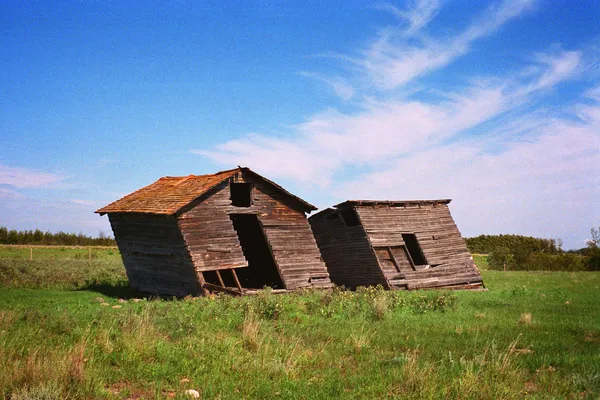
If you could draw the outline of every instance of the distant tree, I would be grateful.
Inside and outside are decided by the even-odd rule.
[[[505,247],[499,247],[490,252],[487,259],[489,265],[492,269],[501,270],[512,270],[516,266],[515,255],[511,253],[509,249]]]
[[[600,271],[600,226],[599,229],[591,228],[591,239],[587,241],[587,245],[588,265],[588,269],[595,271]]]
[[[61,231],[56,233],[46,232],[42,232],[40,229],[19,231],[13,229],[9,231],[6,227],[0,226],[0,244],[34,244],[57,245],[65,245],[69,246],[74,245],[91,246],[89,245],[106,246],[114,246],[116,243],[114,239],[105,234],[101,230],[99,237],[95,238],[81,233],[77,234],[71,233],[66,233]]]

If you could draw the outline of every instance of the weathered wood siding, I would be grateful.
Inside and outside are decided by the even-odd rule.
[[[134,289],[151,293],[181,296],[189,294],[197,294],[200,289],[197,277],[175,217],[149,214],[119,213],[109,213],[109,218],[123,261],[130,284]]]
[[[473,261],[446,204],[421,204],[403,206],[378,205],[374,206],[356,206],[356,211],[359,216],[361,223],[371,244],[375,248],[396,247],[395,252],[405,244],[401,233],[414,233],[425,257],[431,268],[418,271],[401,269],[400,273],[394,268],[386,268],[387,264],[381,265],[389,284],[410,288],[461,285],[482,282],[480,274]]]
[[[244,267],[248,266],[240,245],[237,234],[227,211],[231,208],[231,203],[228,182],[223,182],[211,195],[199,199],[186,211],[179,216],[178,223],[197,272],[204,271]]]
[[[254,198],[254,206],[259,209],[258,215],[283,281],[287,289],[310,288],[324,288],[332,286],[328,271],[323,261],[309,223],[304,212],[300,206],[295,206],[293,201],[273,187],[260,181],[249,179],[255,185]]]
[[[378,264],[365,232],[362,226],[353,226],[347,227],[339,216],[328,220],[323,214],[310,218],[310,223],[320,250],[328,269],[333,283],[350,287],[367,286],[380,284],[387,286],[384,276]]]
[[[292,290],[304,287],[331,287],[331,281],[301,206],[272,186],[251,176],[244,176],[240,174],[234,178],[236,182],[248,182],[254,185],[252,192],[253,201],[251,207],[236,207],[231,205],[229,182],[225,182],[204,198],[199,199],[179,215],[179,224],[197,271],[247,267],[247,262],[244,257],[237,235],[229,216],[231,214],[251,213],[257,215],[262,227],[283,283],[286,289]]]

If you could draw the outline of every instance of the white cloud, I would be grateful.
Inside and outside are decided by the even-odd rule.
[[[100,204],[98,201],[94,201],[77,199],[72,199],[71,201],[72,203],[80,206],[95,207],[99,205]]]
[[[490,9],[461,33],[446,40],[423,39],[421,45],[415,45],[404,40],[404,34],[396,29],[386,29],[375,42],[370,45],[359,58],[354,58],[353,62],[360,66],[370,75],[373,82],[379,89],[388,90],[401,86],[420,76],[445,66],[458,57],[466,53],[474,41],[492,33],[508,21],[520,15],[533,6],[534,0],[504,0],[499,7]]]
[[[65,176],[32,169],[0,165],[0,184],[4,184],[19,188],[46,188],[65,179]]]
[[[467,234],[520,232],[535,235],[558,237],[581,234],[577,229],[596,223],[600,217],[600,206],[597,201],[600,194],[600,105],[596,105],[593,119],[580,123],[564,120],[542,120],[527,124],[539,127],[524,139],[513,138],[511,129],[504,133],[504,150],[489,153],[487,140],[470,139],[419,152],[397,159],[377,172],[365,174],[350,182],[342,183],[333,187],[335,195],[340,199],[367,197],[377,199],[453,198],[452,208],[461,229]]]
[[[308,77],[313,78],[325,83],[332,88],[335,94],[343,100],[346,101],[350,100],[354,95],[354,88],[350,84],[340,77],[336,77],[330,78],[317,73],[309,72],[302,72],[301,75]]]
[[[415,0],[408,3],[407,8],[403,10],[396,7],[388,3],[379,5],[379,9],[385,10],[390,12],[397,17],[407,22],[408,26],[403,33],[408,36],[413,35],[419,31],[433,19],[438,14],[440,7],[440,2],[437,0]]]
[[[447,93],[442,101],[420,101],[401,99],[383,100],[371,99],[362,104],[362,110],[353,114],[346,114],[333,110],[323,112],[296,126],[296,136],[289,139],[276,139],[256,134],[229,141],[212,150],[192,150],[193,153],[204,155],[221,164],[253,165],[273,177],[292,177],[296,180],[315,182],[321,185],[328,185],[335,171],[346,165],[380,165],[397,156],[433,146],[445,140],[449,140],[526,102],[535,92],[570,76],[564,68],[559,68],[563,73],[553,73],[562,60],[570,59],[575,52],[556,54],[555,59],[547,58],[547,69],[538,69],[537,75],[529,77],[529,81],[521,82],[512,78],[501,80],[495,79],[492,84],[480,79],[477,84],[466,87],[459,93]],[[580,108],[579,113],[584,116],[591,111]],[[542,78],[552,76],[541,84]]]
[[[37,229],[53,231],[61,231],[77,233],[81,232],[95,236],[101,231],[110,233],[112,231],[107,216],[101,217],[93,212],[93,208],[76,204],[71,201],[41,199],[33,197],[27,197],[22,195],[17,198],[0,198],[0,208],[1,224],[12,229]]]
[[[569,51],[553,56],[546,54],[539,54],[537,57],[538,61],[545,66],[545,71],[536,81],[531,83],[527,89],[528,91],[532,91],[551,87],[562,81],[567,79],[574,75],[581,63],[581,52],[573,51]]]
[[[0,198],[9,199],[13,199],[22,198],[23,196],[18,192],[14,190],[7,188],[0,187]]]
[[[600,102],[600,86],[597,86],[586,91],[584,95],[588,98],[591,99],[595,100],[599,102]]]

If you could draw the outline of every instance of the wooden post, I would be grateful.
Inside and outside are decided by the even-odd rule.
[[[504,262],[503,267],[504,272],[506,272],[506,262],[505,264]]]
[[[198,274],[199,281],[202,289],[203,295],[208,296],[210,293],[210,291],[204,286],[206,282],[202,271],[199,271]]]
[[[92,258],[92,248],[90,247],[87,249],[89,250],[88,253],[89,259],[91,262]]]
[[[242,292],[243,294],[243,289],[241,285],[239,280],[235,271],[236,270],[232,268],[231,271],[234,278],[236,284],[241,294]]]
[[[33,249],[34,248],[30,247],[30,251],[29,260],[32,260],[33,258]]]
[[[222,287],[225,287],[224,280],[223,282],[222,277],[219,271],[220,270],[215,270],[216,273],[219,281]]]

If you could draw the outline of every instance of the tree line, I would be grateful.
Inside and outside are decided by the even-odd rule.
[[[88,236],[82,233],[77,234],[73,233],[66,233],[61,231],[56,233],[45,232],[38,229],[34,230],[15,230],[0,226],[0,244],[27,245],[54,245],[77,246],[115,246],[116,242],[113,238],[108,236],[101,231],[97,237]]]
[[[476,237],[466,238],[467,246],[472,253],[488,254],[499,248],[506,248],[513,252],[541,252],[549,254],[556,254],[560,252],[560,247],[556,239],[547,239],[516,235],[502,234],[504,235],[480,235]]]
[[[566,252],[562,250],[562,241],[558,239],[551,239],[539,238],[517,235],[482,235],[466,239],[467,246],[470,252],[488,254],[488,264],[491,269],[522,270],[591,271],[600,271],[600,229],[591,228],[591,235],[592,239],[588,241],[587,247],[577,250]]]

